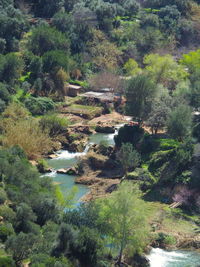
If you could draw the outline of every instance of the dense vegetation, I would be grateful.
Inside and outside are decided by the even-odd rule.
[[[34,267],[79,266],[87,267],[96,266],[110,266],[114,262],[120,266],[123,256],[130,258],[134,255],[141,254],[146,246],[152,242],[147,216],[151,209],[147,201],[154,200],[166,203],[181,202],[185,213],[198,216],[200,209],[200,170],[199,165],[200,117],[199,113],[200,103],[200,2],[196,0],[46,0],[1,0],[0,5],[0,266],[21,266],[26,261]],[[61,107],[66,108],[69,113],[75,112],[88,119],[111,111],[110,106],[89,104],[79,97],[69,103],[65,103],[65,86],[67,82],[81,86],[85,89],[111,88],[116,95],[126,98],[126,104],[117,107],[117,111],[132,116],[136,123],[132,126],[126,125],[119,130],[119,134],[115,137],[116,153],[112,158],[122,170],[123,174],[122,180],[130,180],[121,183],[118,189],[107,198],[82,205],[76,209],[65,208],[71,203],[49,179],[40,177],[38,171],[28,161],[37,160],[44,166],[41,158],[67,142],[80,137],[75,134],[70,136],[67,130],[71,120],[62,117],[58,114]],[[174,196],[169,194],[174,188],[181,188]],[[162,241],[168,238],[161,233],[159,237]]]

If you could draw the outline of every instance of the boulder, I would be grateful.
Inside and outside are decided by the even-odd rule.
[[[57,172],[59,174],[67,174],[68,169],[62,168],[60,169],[58,169]]]
[[[105,133],[110,134],[115,133],[115,128],[116,127],[105,124],[100,124],[96,126],[95,131],[99,133]]]
[[[49,160],[50,159],[54,159],[58,157],[59,156],[55,154],[52,154],[48,155]]]

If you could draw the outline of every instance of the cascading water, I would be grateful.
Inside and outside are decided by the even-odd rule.
[[[166,251],[162,249],[158,248],[154,248],[150,251],[152,252],[146,257],[149,259],[150,263],[150,267],[200,267],[200,253],[188,251]]]
[[[68,168],[73,166],[78,163],[79,158],[87,154],[87,153],[89,149],[92,144],[98,144],[102,141],[106,141],[109,145],[114,145],[114,135],[117,134],[118,130],[122,125],[118,125],[114,134],[102,134],[96,133],[90,136],[89,142],[88,143],[84,151],[82,152],[70,152],[66,150],[61,150],[56,153],[57,157],[53,159],[48,160],[49,166],[53,168],[54,169],[51,173],[45,174],[45,176],[52,177],[53,181],[58,184],[59,184],[63,193],[67,193],[68,192],[72,189],[75,184],[75,182],[76,176],[65,175],[56,173],[58,172],[55,171],[62,168]],[[89,190],[87,186],[81,185],[77,185],[77,186],[79,190],[77,194],[76,195],[76,199],[75,199],[78,203],[79,199],[89,192]]]

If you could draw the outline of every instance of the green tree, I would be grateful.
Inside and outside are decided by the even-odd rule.
[[[22,73],[24,67],[24,63],[22,58],[18,55],[15,53],[8,53],[6,56],[0,55],[0,80],[1,82],[5,82],[10,84],[13,85],[20,76]]]
[[[6,243],[6,249],[12,256],[17,266],[21,266],[22,261],[25,259],[27,259],[32,252],[34,247],[36,244],[37,238],[35,235],[31,234],[26,234],[21,232],[17,236],[13,235],[10,237],[8,239]]]
[[[30,37],[28,44],[28,48],[36,55],[41,56],[45,53],[51,50],[63,50],[67,52],[69,51],[70,44],[68,39],[64,34],[60,32],[56,29],[49,26],[43,25],[34,29]]]
[[[141,74],[137,76],[132,78],[128,83],[126,91],[126,100],[127,98],[126,106],[127,114],[132,116],[138,120],[140,124],[141,123],[146,119],[147,119],[150,112],[151,112],[152,104],[156,96],[157,92],[157,87],[154,83],[148,76],[144,74]]]
[[[190,135],[191,131],[192,123],[192,114],[191,109],[188,105],[184,105],[182,104],[174,109],[169,115],[168,121],[167,122],[167,126],[169,134],[174,138],[179,139],[177,140],[183,141],[184,138]]]
[[[163,130],[164,127],[166,127],[168,117],[171,110],[172,98],[168,95],[163,95],[154,101],[154,102],[152,106],[152,110],[149,115],[149,117],[146,123],[151,129],[152,133],[153,134],[157,134],[158,130]]]
[[[133,145],[130,143],[123,143],[117,155],[117,158],[121,164],[126,178],[128,170],[131,168],[134,169],[139,165],[140,160],[140,156],[137,151],[133,149]]]
[[[124,65],[124,68],[123,66],[125,73],[129,76],[133,76],[138,74],[141,73],[142,69],[141,71],[141,68],[139,68],[138,64],[134,59],[130,58]]]
[[[132,183],[128,182],[123,182],[115,192],[109,197],[105,199],[101,202],[102,207],[100,213],[101,219],[107,220],[111,227],[111,232],[109,233],[113,240],[115,245],[119,248],[119,252],[118,263],[120,265],[124,252],[128,250],[132,255],[137,252],[141,253],[144,248],[148,242],[148,228],[146,219],[147,211],[147,206],[144,201],[140,199],[140,193],[136,187]]]
[[[169,89],[174,89],[175,85],[179,82],[185,80],[188,75],[188,74],[184,67],[176,62],[171,55],[160,56],[159,54],[151,54],[144,57],[144,64],[146,65],[145,69],[149,76],[154,80],[156,84],[161,83],[165,86],[171,88]]]

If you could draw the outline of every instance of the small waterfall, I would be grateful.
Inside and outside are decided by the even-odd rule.
[[[86,155],[86,154],[88,151],[90,147],[90,143],[89,145],[88,143],[83,152],[70,152],[67,150],[61,150],[57,152],[57,156],[59,156],[53,160],[55,160],[72,159],[80,157]]]
[[[200,254],[196,252],[192,251],[166,251],[162,249],[158,248],[154,248],[150,251],[152,252],[146,257],[149,259],[150,263],[150,267],[198,267],[200,262]]]

